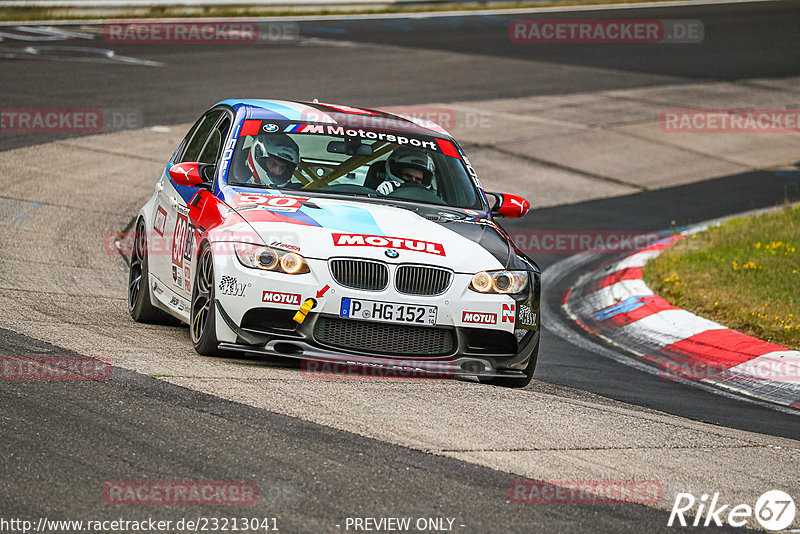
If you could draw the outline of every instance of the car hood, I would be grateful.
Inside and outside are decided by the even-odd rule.
[[[298,252],[308,258],[355,257],[373,259],[387,262],[437,265],[465,273],[504,268],[521,268],[516,253],[504,232],[483,212],[446,207],[410,205],[406,207],[347,198],[311,197],[251,194],[232,195],[228,202],[249,224],[265,244]]]

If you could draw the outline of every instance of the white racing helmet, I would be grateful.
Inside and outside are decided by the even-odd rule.
[[[430,187],[435,171],[435,165],[433,160],[430,155],[421,150],[409,147],[403,147],[397,149],[387,158],[386,171],[388,179],[402,183],[404,180],[400,177],[403,168],[412,168],[417,169],[423,172],[422,186]]]
[[[264,184],[284,185],[290,181],[299,161],[299,147],[287,134],[276,133],[278,134],[262,134],[258,135],[251,146],[247,161],[248,166],[253,174]]]

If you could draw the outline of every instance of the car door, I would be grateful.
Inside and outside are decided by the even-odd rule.
[[[193,162],[215,164],[219,156],[221,143],[230,129],[232,116],[228,110],[217,108],[209,111],[194,125],[169,163],[159,184],[160,189],[153,219],[156,242],[160,241],[157,252],[152,255],[152,271],[171,292],[166,304],[179,309],[191,295],[191,275],[190,262],[194,241],[194,227],[189,221],[187,204],[199,188],[179,185],[170,179],[167,171],[174,163]]]

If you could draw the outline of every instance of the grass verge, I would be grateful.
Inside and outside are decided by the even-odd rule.
[[[782,210],[752,217],[735,218],[720,226],[684,239],[648,263],[643,270],[646,283],[655,292],[675,305],[744,333],[800,351],[800,207],[785,206]]]

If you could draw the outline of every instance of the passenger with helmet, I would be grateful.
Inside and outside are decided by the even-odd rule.
[[[268,186],[272,185],[281,187],[286,185],[290,182],[299,162],[299,146],[286,134],[278,133],[276,134],[259,134],[251,146],[247,157],[246,164],[252,175],[248,183]]]
[[[408,184],[418,184],[422,187],[430,188],[435,172],[435,165],[432,157],[423,151],[409,147],[402,147],[395,150],[386,161],[385,170],[386,178],[377,188],[378,193],[385,195],[389,194],[399,187]]]

